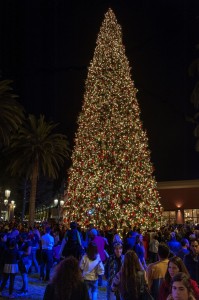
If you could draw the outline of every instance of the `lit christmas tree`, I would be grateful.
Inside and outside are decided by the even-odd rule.
[[[116,17],[110,8],[106,14],[98,36],[97,43],[93,59],[89,67],[83,106],[78,121],[78,130],[76,136],[74,150],[72,156],[72,165],[69,171],[69,176],[67,192],[67,198],[65,204],[64,217],[66,222],[75,220],[84,226],[91,222],[98,226],[111,226],[117,223],[119,227],[131,224],[143,227],[154,227],[160,219],[161,213],[161,207],[155,179],[152,175],[153,169],[150,159],[150,152],[148,148],[148,140],[140,119],[140,111],[136,96],[137,91],[131,78],[129,63],[125,55],[125,51],[122,41],[121,27],[117,23]]]

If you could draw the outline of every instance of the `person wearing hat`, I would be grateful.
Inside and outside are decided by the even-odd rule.
[[[124,255],[122,254],[123,248],[122,244],[121,242],[117,242],[113,244],[114,252],[108,259],[106,264],[105,267],[105,276],[107,280],[107,300],[111,300],[114,296],[114,291],[113,293],[111,289],[112,281],[115,276],[120,270],[124,259]],[[120,299],[118,294],[117,293],[115,294],[116,300],[118,300]]]

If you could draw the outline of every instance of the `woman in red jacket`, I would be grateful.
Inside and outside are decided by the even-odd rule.
[[[162,283],[160,287],[158,300],[166,300],[170,293],[170,290],[172,279],[177,273],[182,272],[190,276],[188,271],[181,258],[177,257],[178,256],[174,256],[169,259],[167,272],[166,272],[164,281]],[[197,282],[191,279],[190,278],[190,283],[194,293],[195,298],[198,300],[199,300],[199,288]]]

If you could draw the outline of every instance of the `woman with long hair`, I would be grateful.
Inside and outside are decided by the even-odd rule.
[[[186,274],[182,272],[178,272],[172,279],[171,286],[171,293],[167,298],[167,300],[196,300],[196,299],[193,294],[193,291],[191,286],[190,279],[189,275]]]
[[[124,262],[121,268],[121,269],[116,275],[112,282],[112,286],[111,287],[114,292],[119,291],[121,300],[132,299],[136,300],[140,299],[141,287],[141,286],[146,284],[144,271],[142,270],[137,254],[132,250],[128,250],[125,255],[124,258]]]
[[[169,259],[167,271],[165,275],[165,278],[160,287],[158,300],[166,300],[170,292],[171,283],[173,278],[177,273],[182,272],[187,275],[190,276],[188,271],[185,265],[181,259],[181,258],[177,256],[174,256]],[[195,296],[195,298],[199,300],[199,289],[196,281],[189,279],[190,281],[191,286]]]
[[[97,300],[98,288],[98,275],[103,275],[104,273],[104,266],[100,258],[100,256],[98,252],[96,243],[95,243],[91,241],[88,246],[86,253],[82,258],[80,262],[80,268],[82,271],[82,275],[87,286],[91,300]]]
[[[81,272],[79,266],[79,262],[75,257],[69,256],[58,264],[55,270],[54,276],[51,281],[47,286],[44,295],[43,300],[89,300],[88,291],[86,285],[83,281]]]

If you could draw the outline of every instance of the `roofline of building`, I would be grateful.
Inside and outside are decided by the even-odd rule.
[[[177,181],[170,181],[158,182],[157,184],[157,188],[160,189],[177,189],[182,188],[180,189],[185,188],[199,188],[199,179],[195,180],[191,180]]]

